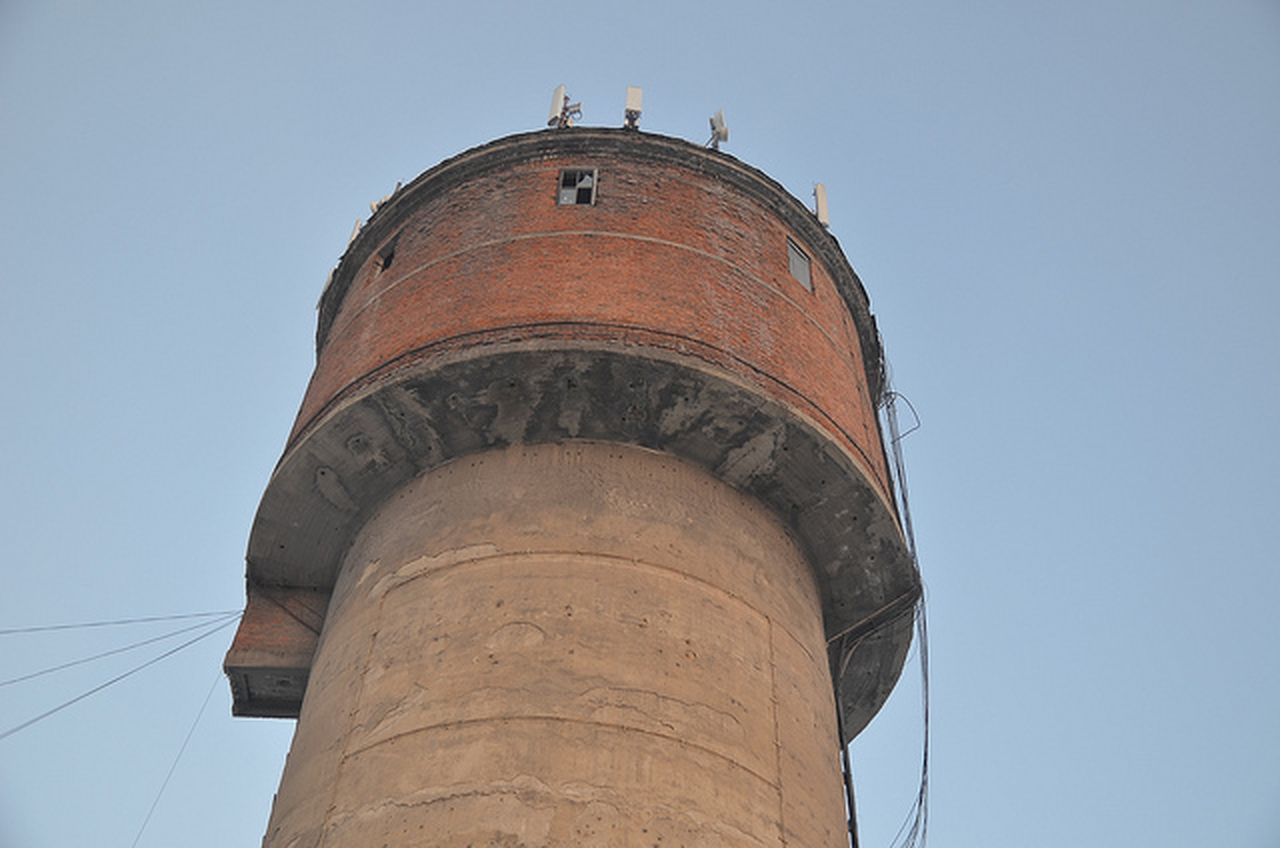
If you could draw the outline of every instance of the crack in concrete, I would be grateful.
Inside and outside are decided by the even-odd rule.
[[[380,597],[397,588],[413,580],[461,563],[498,556],[504,552],[492,542],[445,550],[440,553],[417,558],[401,566],[377,581],[369,592],[372,597]],[[369,574],[367,573],[361,577],[361,583]]]
[[[707,704],[685,700],[651,690],[631,687],[599,686],[583,691],[579,697],[590,699],[594,693],[602,693],[605,697],[604,702],[595,708],[596,710],[613,707],[635,711],[652,719],[675,731],[676,727],[651,715],[643,706],[633,703],[610,701],[607,696],[614,693],[637,696],[643,699],[651,699],[659,703],[671,703],[676,704],[694,714],[707,714],[720,717],[723,721],[716,721],[722,728],[726,728],[731,724],[741,732],[742,726],[738,717],[727,711],[718,709]]]
[[[343,752],[341,762],[361,756],[378,747],[390,744],[413,735],[472,725],[532,722],[558,723],[594,727],[626,733],[635,733],[697,750],[728,764],[764,784],[776,788],[776,783],[743,763],[714,749],[687,739],[645,729],[579,718],[551,715],[528,715],[524,716],[506,716],[460,719],[419,726]]]

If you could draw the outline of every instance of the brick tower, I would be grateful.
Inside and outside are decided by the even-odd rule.
[[[921,587],[898,520],[876,410],[883,388],[880,343],[862,286],[838,246],[810,211],[764,174],[723,153],[640,131],[576,128],[514,135],[468,151],[429,170],[379,206],[340,260],[320,303],[315,374],[253,524],[247,557],[248,608],[226,661],[237,714],[300,718],[263,845],[281,848],[404,846],[840,846],[846,841],[838,725],[848,740],[872,718],[898,677],[910,640],[910,612]]]

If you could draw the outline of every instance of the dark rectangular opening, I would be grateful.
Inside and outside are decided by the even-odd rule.
[[[597,179],[597,172],[593,169],[569,169],[561,171],[557,201],[558,205],[594,205]]]
[[[384,271],[391,267],[395,257],[399,234],[398,234],[385,244],[378,253],[380,270]]]

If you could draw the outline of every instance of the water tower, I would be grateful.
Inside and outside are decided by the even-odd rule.
[[[570,128],[507,136],[442,162],[387,198],[349,244],[320,301],[316,369],[253,524],[247,557],[248,607],[226,662],[237,715],[299,717],[264,844],[276,848],[364,846],[840,846],[847,840],[840,748],[870,720],[899,676],[921,585],[900,526],[876,409],[885,390],[879,337],[860,280],[817,216],[765,174],[720,151],[632,129]]]

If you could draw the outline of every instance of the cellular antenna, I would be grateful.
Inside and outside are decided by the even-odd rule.
[[[574,121],[580,118],[582,113],[581,103],[571,103],[564,84],[555,87],[548,118],[547,126],[561,129],[573,126]]]
[[[829,228],[830,222],[826,188],[822,183],[815,184],[813,193],[815,202],[815,215],[821,225],[825,228]]]
[[[641,87],[627,86],[624,116],[624,129],[633,130],[638,130],[639,120],[642,108],[643,93]]]
[[[720,144],[729,140],[729,130],[725,121],[722,109],[718,110],[710,119],[710,124],[712,135],[706,146],[719,151]]]
[[[379,208],[394,196],[399,191],[402,186],[402,182],[398,181],[395,186],[392,192],[376,200],[370,202],[370,206],[371,214],[377,212]]]

